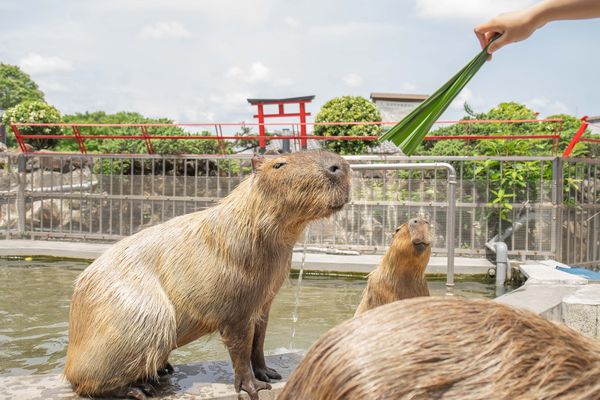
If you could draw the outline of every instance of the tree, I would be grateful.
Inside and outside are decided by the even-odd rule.
[[[316,117],[315,122],[381,122],[381,117],[375,105],[363,97],[357,96],[341,96],[330,100],[324,104]],[[381,130],[380,124],[372,125],[315,125],[314,132],[316,136],[377,136]],[[376,144],[376,141],[356,140],[339,140],[337,141],[328,141],[326,146],[330,150],[342,154],[360,154],[365,152],[367,148]]]
[[[35,100],[44,101],[44,93],[40,90],[35,82],[31,80],[30,76],[22,71],[16,66],[0,63],[0,109],[6,110],[26,100]]]
[[[148,118],[136,112],[121,112],[110,114],[101,111],[89,113],[80,113],[64,116],[65,123],[116,124],[173,124],[172,120],[165,118]],[[217,140],[203,139],[198,140],[190,139],[169,140],[155,139],[151,141],[154,152],[158,154],[216,154],[222,151],[229,153],[229,147],[224,144],[222,149]],[[124,153],[137,154],[147,153],[146,145],[143,140],[103,139],[86,139],[85,144],[88,152],[96,152],[114,154]],[[139,136],[141,139],[141,131],[139,127],[83,127],[79,129],[83,135],[90,135]],[[148,133],[152,136],[211,136],[206,131],[199,134],[191,134],[180,127],[174,126],[147,127]],[[56,149],[62,151],[78,151],[78,147],[75,141],[62,141]]]
[[[22,102],[6,111],[3,116],[3,122],[6,126],[12,123],[59,123],[63,121],[60,113],[57,109],[43,101],[35,100],[29,100]],[[55,126],[20,126],[19,131],[25,135],[58,135],[62,134],[62,128]],[[57,143],[57,139],[27,139],[25,141],[33,146],[37,149],[45,149],[53,146]],[[14,139],[11,134],[7,136],[11,139],[9,145],[14,144]]]
[[[553,143],[546,141],[525,139],[511,140],[450,141],[424,142],[416,154],[443,155],[482,155],[499,156],[522,155],[547,155],[551,153]],[[536,122],[512,123],[470,123],[456,124],[436,130],[435,134],[441,136],[460,136],[469,135],[492,136],[529,135],[539,135],[547,133],[546,129],[555,129],[556,125],[552,123],[541,124]],[[475,113],[466,103],[465,110],[467,114],[461,121],[478,120],[512,120],[537,119],[537,113],[523,105],[515,102],[502,102],[487,112],[481,113]],[[455,148],[459,152],[455,154],[451,153]],[[460,146],[449,144],[459,142]]]

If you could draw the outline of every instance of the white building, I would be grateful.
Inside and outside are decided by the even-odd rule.
[[[600,135],[600,115],[596,116],[594,116],[588,117],[587,122],[589,123],[588,128],[591,132],[592,134],[596,134]]]
[[[370,97],[374,104],[375,104],[381,115],[383,122],[396,122],[401,120],[428,97],[427,95],[413,94],[389,93],[371,93]]]

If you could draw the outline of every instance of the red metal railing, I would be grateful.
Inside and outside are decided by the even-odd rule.
[[[600,128],[600,125],[596,124],[589,123],[587,120],[589,116],[585,116],[580,119],[582,121],[580,127],[571,140],[571,141],[563,153],[563,157],[567,157],[570,155],[576,144],[580,142],[600,144],[600,139],[596,138],[590,138],[586,137],[586,138],[582,137],[586,129],[591,125]]]
[[[589,124],[587,123],[588,116],[585,116],[580,119],[582,122],[579,128],[563,153],[562,157],[564,158],[569,156],[577,143],[582,140],[582,136]]]
[[[225,145],[224,140],[258,141],[262,145],[268,141],[277,140],[294,140],[304,147],[306,140],[319,140],[323,141],[342,140],[362,140],[373,141],[377,140],[379,136],[322,136],[307,134],[303,134],[308,126],[357,125],[376,125],[393,126],[397,122],[328,122],[316,123],[312,122],[300,123],[264,123],[176,123],[170,124],[160,123],[138,124],[101,124],[79,123],[11,123],[11,128],[22,152],[30,152],[25,144],[25,139],[42,139],[75,140],[81,153],[88,154],[84,141],[101,139],[118,140],[144,140],[148,154],[154,154],[152,140],[217,140],[222,154],[224,153]],[[509,124],[532,123],[556,123],[551,134],[506,135],[483,135],[471,134],[456,136],[435,135],[435,131],[426,136],[424,140],[515,140],[522,139],[545,140],[552,140],[554,154],[558,151],[559,141],[563,123],[563,119],[524,119],[520,120],[479,120],[437,121],[436,124],[460,124],[469,127],[475,124]],[[223,128],[237,130],[243,127],[259,127],[262,125],[276,127],[291,127],[291,134],[286,135],[270,136],[264,134],[254,135],[223,135]],[[194,134],[180,135],[162,135],[152,134],[148,129],[158,127],[178,127],[186,129],[203,129],[210,128],[214,129],[214,135],[207,136]],[[83,134],[80,128],[94,128],[92,127],[139,128],[140,135],[130,135]],[[69,128],[74,134],[23,134],[19,128],[24,126],[54,127]]]

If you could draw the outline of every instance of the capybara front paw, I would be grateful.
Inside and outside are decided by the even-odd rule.
[[[157,374],[160,376],[170,375],[174,372],[174,368],[168,361],[163,367],[158,369]]]
[[[254,373],[255,377],[261,381],[266,382],[270,382],[271,379],[278,380],[282,379],[282,376],[275,370],[269,367],[266,367],[262,368],[256,368],[254,369]]]
[[[259,400],[258,393],[259,390],[271,389],[271,385],[265,382],[260,381],[251,376],[247,378],[237,379],[236,378],[235,388],[238,393],[241,390],[247,392],[251,400]]]
[[[147,397],[145,392],[142,388],[133,386],[128,388],[127,389],[125,393],[127,397],[132,399],[139,400],[147,400]]]

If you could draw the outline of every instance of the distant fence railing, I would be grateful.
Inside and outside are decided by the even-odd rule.
[[[144,141],[147,154],[154,154],[153,141],[160,140],[217,140],[220,145],[226,141],[256,141],[263,149],[268,141],[293,141],[297,149],[305,148],[308,140],[323,141],[376,141],[380,136],[325,136],[313,134],[315,127],[326,126],[339,126],[372,125],[390,128],[398,122],[306,122],[301,124],[284,122],[280,123],[219,123],[175,123],[171,124],[155,123],[102,124],[82,123],[12,123],[11,127],[21,151],[25,153],[30,151],[25,144],[27,139],[36,139],[71,140],[76,142],[81,153],[87,154],[86,140],[127,140]],[[436,135],[434,130],[424,139],[428,141],[447,140],[515,140],[523,139],[552,141],[552,154],[557,155],[560,137],[563,127],[563,119],[478,120],[436,121],[436,127],[455,125],[465,126],[465,132],[460,135]],[[509,134],[478,134],[468,128],[478,125],[490,126],[510,125],[516,127],[526,124],[544,126],[546,131],[534,134],[519,134],[517,129]],[[253,127],[258,128],[263,127],[275,130],[285,128],[288,134],[269,135],[265,134],[239,134],[240,130]],[[61,129],[61,134],[22,133],[22,127],[56,127]],[[153,133],[154,128],[178,127],[189,130],[189,134],[179,135],[164,135]],[[123,128],[135,128],[136,132],[132,131],[128,134],[96,134],[91,131],[99,127],[112,129]],[[194,130],[212,133],[209,135],[199,135]],[[304,135],[300,132],[307,132],[307,128],[313,128],[313,132]]]
[[[114,241],[176,216],[204,209],[215,204],[252,172],[250,155],[199,156],[117,155],[33,153],[29,154],[0,155],[0,237],[17,238]],[[520,259],[555,258],[567,263],[593,267],[600,266],[600,160],[541,157],[441,157],[347,156],[351,164],[449,162],[456,170],[456,209],[454,236],[456,255],[486,256],[485,243],[497,234],[519,225],[506,240],[511,257]],[[436,254],[446,254],[448,196],[444,171],[408,170],[381,170],[354,171],[352,201],[332,218],[312,223],[307,236],[307,245],[325,248],[346,249],[364,252],[381,252],[385,250],[396,227],[417,213],[427,215],[436,233]]]

